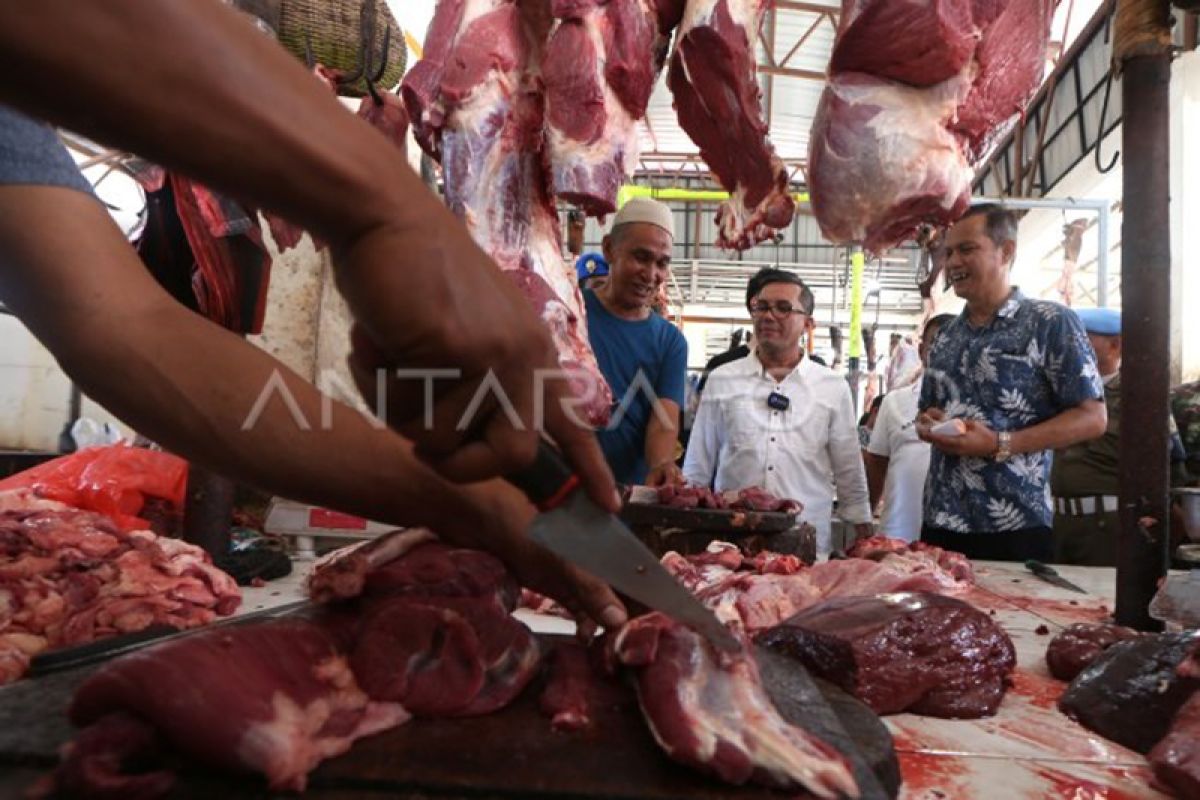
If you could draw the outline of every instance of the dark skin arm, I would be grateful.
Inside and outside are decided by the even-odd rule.
[[[683,483],[682,471],[676,463],[675,458],[680,412],[679,406],[673,401],[664,399],[657,399],[658,408],[650,415],[645,440],[645,461],[649,468],[647,473],[646,486],[676,485]]]
[[[473,243],[462,226],[421,183],[389,141],[346,109],[298,62],[223,3],[207,1],[114,0],[101,3],[50,0],[36,5],[0,5],[0,73],[21,78],[0,81],[0,101],[186,173],[213,187],[284,215],[333,245],[336,280],[358,322],[387,364],[416,368],[458,368],[463,380],[440,383],[432,429],[423,425],[423,387],[420,381],[400,381],[389,387],[388,422],[414,440],[424,458],[452,481],[470,481],[503,474],[531,461],[536,448],[534,372],[558,367],[550,337],[517,289]],[[546,382],[546,430],[562,447],[596,501],[615,511],[620,501],[594,436],[563,412],[564,382]],[[495,371],[522,423],[513,426],[495,403],[484,406],[471,434],[455,425],[489,368]]]
[[[604,584],[575,570],[529,540],[524,534],[534,511],[521,494],[504,482],[463,485],[450,483],[417,460],[410,442],[347,406],[324,400],[314,387],[261,350],[176,303],[155,283],[99,203],[83,193],[55,187],[0,186],[0,299],[20,317],[84,391],[146,435],[217,472],[280,495],[334,507],[398,525],[429,526],[451,542],[489,550],[505,561],[523,582],[612,625],[624,618],[621,604]],[[250,413],[272,378],[282,386],[256,417]],[[298,412],[297,416],[281,398],[285,388]]]
[[[1014,454],[1064,448],[1072,444],[1101,436],[1106,430],[1107,414],[1103,400],[1088,400],[1043,422],[1012,432],[1011,449]],[[922,411],[915,426],[919,437],[946,453],[961,456],[988,457],[994,455],[998,448],[998,434],[983,422],[965,419],[966,431],[963,435],[955,437],[935,435],[930,432],[931,427],[946,418],[942,409],[932,408]]]

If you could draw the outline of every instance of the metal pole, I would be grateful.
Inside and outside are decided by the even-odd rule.
[[[1118,6],[1114,51],[1122,69],[1123,139],[1122,306],[1123,361],[1121,368],[1121,416],[1118,469],[1120,514],[1115,619],[1120,624],[1144,630],[1156,628],[1147,608],[1167,567],[1169,497],[1168,426],[1170,303],[1169,154],[1170,8],[1166,0],[1121,0]]]
[[[1109,238],[1108,234],[1110,209],[1106,203],[1098,212],[1098,242],[1099,248],[1097,256],[1097,305],[1101,308],[1108,308],[1108,272]]]
[[[860,373],[859,365],[863,346],[861,325],[862,283],[865,261],[864,253],[861,245],[855,244],[851,252],[850,327],[848,353],[849,379],[852,398],[856,414],[858,410],[858,393]]]

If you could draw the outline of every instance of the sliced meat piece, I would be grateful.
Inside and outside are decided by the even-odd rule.
[[[1047,647],[1046,660],[1049,670],[1054,677],[1060,680],[1071,681],[1109,647],[1118,642],[1137,637],[1139,633],[1129,628],[1109,623],[1074,623],[1054,636]]]
[[[979,40],[971,0],[844,0],[837,38],[830,62],[830,73],[861,72],[917,86],[930,86],[953,77],[971,60]]]
[[[333,551],[315,562],[307,582],[308,596],[317,603],[356,597],[363,593],[368,575],[374,570],[394,561],[419,545],[436,540],[436,536],[427,529],[395,530],[374,539]]]
[[[758,635],[756,643],[800,660],[807,668],[859,698],[879,714],[909,712],[945,718],[979,718],[996,713],[1017,660],[1011,639],[988,615],[959,600],[938,595],[914,592],[827,600]]]
[[[205,764],[228,770],[265,774],[272,788],[304,790],[308,772],[324,759],[345,752],[356,739],[398,725],[410,717],[399,704],[373,701],[359,688],[334,635],[312,620],[286,619],[239,627],[207,630],[124,656],[101,667],[78,688],[68,712],[73,724],[87,726],[112,713],[129,713],[154,727],[174,749]]]
[[[685,15],[676,36],[667,77],[680,126],[685,130],[722,186],[732,194],[717,213],[718,246],[736,249],[747,249],[791,224],[795,203],[788,191],[788,172],[767,137],[767,123],[763,118],[756,72],[757,35],[767,4],[764,0],[688,0]]]
[[[350,660],[354,674],[363,690],[372,698],[397,703],[417,716],[444,716],[462,711],[484,686],[484,666],[481,645],[474,629],[467,620],[454,611],[397,598],[374,607],[358,635]]]
[[[1074,679],[1060,699],[1059,708],[1086,727],[1107,738],[1141,753],[1147,753],[1165,736],[1176,713],[1200,686],[1200,679],[1178,669],[1191,655],[1200,643],[1200,630],[1182,633],[1146,635],[1113,644]]]
[[[101,718],[63,747],[62,763],[53,776],[56,795],[92,798],[96,800],[150,800],[167,796],[175,782],[175,775],[167,769],[149,770],[147,765],[157,765],[164,756],[156,730],[141,720],[123,713],[113,713]]]
[[[541,712],[551,718],[551,726],[556,732],[571,732],[581,730],[592,725],[591,710],[592,698],[588,688],[596,678],[587,650],[577,643],[557,643],[550,658],[550,675],[539,701]]]
[[[699,634],[655,612],[632,620],[615,636],[612,644],[617,661],[636,670],[638,694],[642,710],[659,745],[674,759],[738,785],[751,781],[787,790],[804,789],[820,798],[858,797],[858,786],[845,759],[836,750],[802,729],[786,722],[778,713],[762,685],[758,669],[748,649],[736,654],[717,654]]]
[[[834,243],[860,243],[871,252],[885,250],[913,234],[924,223],[944,225],[956,220],[967,209],[973,172],[956,138],[946,128],[970,86],[958,77],[925,89],[916,89],[862,73],[834,74],[824,90],[811,131],[808,172],[813,211],[825,237]]]
[[[1200,692],[1195,692],[1176,714],[1167,733],[1150,752],[1148,757],[1156,779],[1182,798],[1200,798]]]

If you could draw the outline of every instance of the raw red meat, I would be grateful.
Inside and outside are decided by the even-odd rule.
[[[62,763],[54,776],[55,788],[65,796],[92,798],[96,800],[148,800],[165,796],[175,784],[175,775],[167,770],[133,770],[133,764],[157,764],[162,757],[161,738],[152,727],[135,717],[120,712],[106,716],[80,733],[76,738],[63,746]]]
[[[755,637],[759,644],[798,659],[814,673],[842,687],[882,715],[906,711],[943,718],[978,718],[996,713],[1016,662],[1012,641],[990,616],[959,600],[935,594],[910,592],[873,596],[835,598],[815,605]]]
[[[1200,629],[1179,633],[1148,634],[1113,644],[1074,679],[1060,699],[1058,708],[1091,730],[1141,753],[1147,753],[1166,735],[1177,712],[1200,687],[1200,674],[1188,666],[1200,644]]]
[[[759,487],[749,487],[739,490],[731,490],[718,493],[707,487],[688,485],[665,485],[657,488],[657,502],[668,507],[685,509],[694,508],[724,510],[760,511],[786,513],[799,513],[803,506],[795,500],[778,497]]]
[[[935,564],[952,576],[955,580],[970,583],[974,583],[974,572],[970,562],[962,553],[947,550],[919,541],[909,543],[903,540],[880,536],[873,536],[856,541],[846,553],[850,557],[880,560],[889,555],[898,555],[911,560],[923,560]]]
[[[147,531],[125,531],[109,516],[77,510],[18,491],[0,493],[0,532],[0,685],[23,676],[32,657],[45,650],[84,643],[120,633],[134,632],[160,622],[182,629],[206,625],[218,616],[233,613],[242,599],[234,579],[212,565],[209,556],[196,546]]]
[[[400,704],[372,701],[357,684],[336,635],[317,621],[292,619],[210,629],[124,656],[103,666],[78,688],[69,711],[71,721],[80,727],[101,721],[109,714],[132,714],[155,729],[175,750],[206,764],[233,771],[251,771],[265,774],[272,788],[304,790],[307,773],[323,759],[345,752],[354,740],[404,722],[410,715]]]
[[[555,645],[550,664],[550,676],[540,698],[540,707],[543,713],[551,718],[552,728],[557,731],[566,732],[581,730],[591,725],[591,699],[589,688],[595,677],[587,650],[579,644],[563,642]]]
[[[1053,0],[896,0],[843,0],[842,21],[831,58],[831,75],[810,135],[808,176],[814,211],[825,237],[839,243],[860,243],[870,251],[881,251],[911,236],[924,222],[942,226],[956,220],[965,209],[972,175],[967,162],[978,160],[1024,108],[1043,79]]]
[[[857,784],[844,757],[833,748],[806,731],[785,721],[778,713],[762,685],[758,669],[748,649],[735,654],[717,654],[699,634],[655,612],[632,620],[616,634],[612,644],[617,661],[636,670],[638,694],[642,710],[658,743],[673,759],[713,774],[727,782],[740,785],[750,781],[782,789],[804,789],[820,799],[859,795]]]
[[[926,89],[913,88],[861,73],[844,73],[831,76],[820,101],[810,137],[808,175],[813,211],[826,238],[837,243],[857,242],[873,253],[886,249],[909,237],[920,224],[929,221],[944,223],[957,219],[967,209],[973,173],[959,141],[946,129],[970,86],[958,76]]]
[[[560,367],[570,375],[571,387],[583,417],[593,425],[605,422],[611,405],[610,392],[598,369],[586,335],[585,311],[573,268],[561,255],[560,227],[550,185],[544,138],[544,96],[539,64],[552,22],[547,4],[494,0],[465,4],[459,0],[442,0],[438,5],[426,39],[425,57],[407,74],[401,89],[419,142],[430,155],[442,160],[447,204],[465,224],[476,242],[518,286],[551,332],[558,351]]]
[[[1050,672],[1055,678],[1065,681],[1071,681],[1109,647],[1118,642],[1137,637],[1139,633],[1129,628],[1107,623],[1075,623],[1054,636],[1047,647],[1046,660]]]
[[[685,15],[678,31],[667,76],[680,125],[699,148],[702,157],[731,196],[717,211],[718,246],[744,250],[789,226],[794,213],[794,201],[788,191],[788,172],[767,137],[767,123],[763,118],[756,72],[757,36],[767,4],[764,0],[688,0]]]
[[[1148,758],[1154,770],[1155,778],[1181,798],[1200,798],[1200,692],[1195,692],[1176,714],[1167,733],[1149,753]]]
[[[952,130],[967,139],[969,156],[975,160],[984,156],[997,137],[1006,131],[1006,123],[1022,113],[1044,77],[1050,25],[1053,17],[1054,0],[974,0],[976,23],[984,33],[975,51],[970,94],[959,108]]]
[[[529,630],[509,615],[518,592],[499,563],[485,554],[448,547],[422,531],[399,531],[317,565],[310,589],[332,603],[306,616],[211,629],[135,653],[104,665],[79,688],[70,711],[75,724],[127,727],[112,720],[112,715],[131,715],[160,734],[177,751],[216,768],[263,773],[274,789],[304,789],[307,773],[322,760],[345,751],[358,738],[401,723],[414,714],[432,716],[486,714],[512,701],[537,673],[541,653]],[[121,756],[138,750],[121,735],[110,751],[90,745],[97,733],[85,733],[60,773],[59,781],[86,774],[105,784],[121,785]]]
[[[751,633],[769,628],[826,599],[910,591],[919,591],[950,595],[967,590],[972,584],[970,578],[959,577],[940,565],[930,553],[923,551],[890,553],[876,560],[857,558],[826,562],[807,567],[780,564],[780,569],[767,571],[776,562],[772,560],[744,560],[732,567],[734,545],[714,541],[701,556],[682,556],[671,551],[662,558],[663,565],[705,604],[726,621],[735,621]],[[723,554],[722,558],[713,558],[713,554]]]
[[[637,121],[644,117],[651,92],[665,59],[672,24],[661,29],[658,8],[649,0],[610,2],[603,0],[574,0],[552,3],[554,15],[561,19],[549,39],[541,65],[546,92],[546,141],[554,191],[561,200],[578,205],[590,215],[602,216],[616,211],[617,190],[636,165],[638,149]]]
[[[861,72],[917,86],[928,86],[953,77],[970,61],[979,40],[971,0],[845,0],[835,48],[830,61],[831,73]]]

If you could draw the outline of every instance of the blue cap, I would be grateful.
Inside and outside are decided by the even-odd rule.
[[[1076,313],[1082,322],[1087,333],[1097,335],[1110,336],[1121,335],[1121,311],[1109,308],[1098,309],[1074,309]]]
[[[604,276],[609,274],[609,265],[600,253],[588,253],[581,256],[576,262],[577,280],[582,281],[590,277]]]

